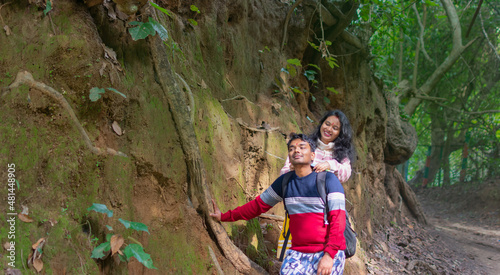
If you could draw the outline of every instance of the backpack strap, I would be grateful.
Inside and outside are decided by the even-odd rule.
[[[324,210],[324,223],[328,225],[328,218],[327,220],[329,210],[328,208],[328,204],[326,190],[326,170],[322,172],[318,173],[316,181],[318,194],[319,193],[323,203],[325,205]]]
[[[287,185],[289,181],[291,176],[293,175],[294,171],[288,171],[284,176],[282,180],[282,194],[283,202],[286,214],[288,214],[285,202],[285,198],[287,187]]]

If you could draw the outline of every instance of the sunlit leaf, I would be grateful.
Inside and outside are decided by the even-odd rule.
[[[320,67],[315,64],[309,64],[306,66],[310,66],[315,68],[319,71],[321,71]]]
[[[191,11],[193,11],[199,13],[200,13],[200,12],[197,6],[193,5],[190,6]]]
[[[314,49],[319,51],[319,47],[315,44],[313,42],[307,41],[312,48],[314,48]]]
[[[302,67],[300,60],[295,58],[296,59],[289,59],[288,58],[287,63],[300,67]]]
[[[289,64],[287,64],[287,69],[291,77],[294,78],[296,76],[297,72],[294,66],[293,66]]]
[[[158,10],[162,12],[170,17],[172,17],[169,12],[165,9],[152,2],[150,2],[151,5]]]
[[[130,257],[134,257],[141,263],[146,267],[150,269],[156,269],[158,268],[154,267],[153,262],[149,254],[145,253],[143,249],[140,245],[136,244],[129,244],[123,251],[124,255],[126,256],[129,261]]]
[[[106,205],[102,204],[93,203],[93,204],[91,207],[87,208],[87,211],[92,211],[92,210],[97,212],[107,214],[109,218],[113,216],[113,211],[109,210]]]
[[[120,218],[119,220],[127,229],[129,228],[133,229],[137,231],[144,231],[148,233],[149,233],[148,228],[145,224],[137,222],[135,222],[124,220]]]
[[[339,93],[334,87],[327,87],[327,91],[328,90],[336,94],[340,94]]]
[[[291,87],[290,89],[294,92],[299,94],[303,94],[303,92],[297,87]]]

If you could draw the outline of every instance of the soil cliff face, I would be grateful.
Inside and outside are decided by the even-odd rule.
[[[44,269],[56,273],[117,273],[144,274],[186,273],[203,274],[216,272],[216,262],[228,273],[236,269],[221,253],[206,227],[197,202],[189,199],[192,189],[179,137],[167,100],[160,90],[147,40],[133,41],[127,30],[129,20],[108,1],[89,8],[80,1],[54,1],[48,16],[34,1],[0,2],[2,21],[11,30],[0,34],[0,86],[7,87],[19,71],[29,71],[37,81],[52,87],[66,98],[95,147],[125,152],[126,157],[91,153],[66,110],[40,90],[26,86],[2,91],[0,119],[1,167],[14,162],[20,187],[17,191],[16,207],[27,206],[34,222],[17,222],[18,249],[26,251],[40,238],[45,237]],[[253,198],[267,188],[278,175],[286,157],[286,135],[291,132],[310,132],[324,111],[337,108],[345,112],[353,126],[358,157],[351,178],[344,186],[360,244],[360,251],[346,265],[347,274],[365,274],[364,249],[368,248],[375,232],[390,222],[404,223],[404,218],[415,216],[399,193],[402,188],[392,175],[394,168],[384,163],[388,118],[386,102],[381,86],[371,73],[364,44],[348,33],[329,28],[332,44],[330,52],[335,55],[339,66],[332,70],[310,47],[309,21],[318,28],[314,2],[304,1],[286,21],[291,6],[278,1],[220,1],[199,2],[191,1],[162,1],[158,3],[170,11],[170,18],[146,5],[135,20],[143,20],[150,15],[164,25],[169,33],[166,48],[179,85],[185,93],[207,175],[208,188],[222,210],[228,210]],[[224,225],[229,235],[249,257],[273,273],[279,264],[271,260],[278,230],[277,223],[262,220]],[[147,269],[135,260],[120,265],[118,255],[92,261],[90,254],[93,248],[104,241],[108,233],[132,237],[126,243],[140,242],[159,271]],[[290,58],[299,58],[303,64],[319,63],[322,87],[334,87],[337,94],[315,86],[307,93],[293,95],[287,88],[296,86],[302,89],[311,86],[304,76],[289,78],[281,70]],[[145,223],[150,234],[124,228],[117,218]],[[93,87],[117,89],[125,98],[108,89],[96,103],[89,100],[89,92]],[[110,217],[87,210],[94,203],[104,204],[115,213]],[[270,212],[282,216],[282,206],[277,206]],[[355,6],[342,7],[346,15]],[[7,178],[6,169],[1,169],[0,177]],[[22,268],[22,259],[18,256],[16,266]],[[189,7],[194,4],[202,13],[197,13]],[[6,206],[6,195],[0,201]],[[216,261],[209,255],[214,250]]]

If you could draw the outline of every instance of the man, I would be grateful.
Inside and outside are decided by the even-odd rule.
[[[317,189],[316,179],[318,174],[313,171],[311,165],[315,156],[314,150],[316,146],[314,142],[303,134],[292,134],[288,143],[288,156],[294,168],[286,189],[286,194],[282,194],[282,181],[284,174],[275,180],[273,184],[258,197],[242,206],[236,208],[225,213],[221,213],[213,200],[215,213],[209,215],[217,220],[226,222],[252,219],[265,212],[284,199],[290,218],[290,230],[292,237],[292,244],[282,264],[280,274],[316,274],[325,275],[342,274],[345,260],[344,250],[346,247],[343,233],[345,228],[345,197],[343,188],[338,179],[333,173],[326,173],[326,191],[329,210],[327,217],[328,223],[324,223],[324,205]]]

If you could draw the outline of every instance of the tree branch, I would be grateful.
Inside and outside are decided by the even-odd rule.
[[[447,14],[452,31],[452,50],[445,60],[439,65],[433,73],[416,92],[418,94],[428,94],[436,87],[437,83],[441,80],[445,73],[449,71],[459,57],[461,53],[471,45],[476,39],[472,40],[464,47],[462,43],[461,30],[459,19],[454,6],[451,0],[441,0]],[[417,98],[412,98],[405,107],[404,110],[407,115],[412,115],[421,102],[421,99]]]
[[[427,14],[425,6],[424,7],[424,15],[423,22],[421,21],[420,16],[416,7],[416,3],[415,5],[414,3],[412,7],[416,14],[417,20],[420,27],[419,40],[420,40],[422,53],[423,53],[427,60],[433,64],[435,64],[426,51],[424,41],[424,37],[423,39],[425,29],[426,15]]]
[[[500,60],[500,57],[495,47],[491,42],[488,36],[488,35],[485,30],[484,25],[483,19],[481,13],[479,14],[481,25],[482,31],[489,45],[492,49],[494,53],[498,60]]]

